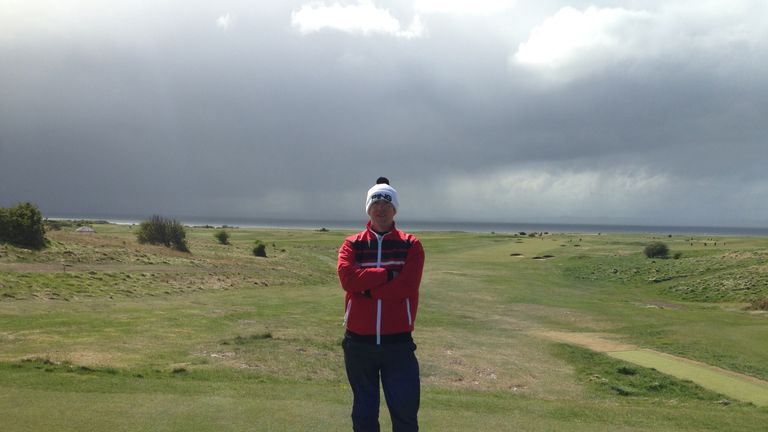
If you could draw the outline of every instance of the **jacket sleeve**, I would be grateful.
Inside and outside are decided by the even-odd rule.
[[[382,268],[361,268],[356,264],[354,251],[349,241],[345,241],[339,251],[337,269],[337,271],[342,288],[346,291],[353,293],[361,293],[386,283],[388,278],[386,269]]]
[[[424,263],[424,253],[423,248],[419,240],[415,240],[408,252],[406,261],[401,272],[390,281],[371,290],[371,294],[374,299],[397,300],[401,300],[415,295],[418,291],[422,275]]]

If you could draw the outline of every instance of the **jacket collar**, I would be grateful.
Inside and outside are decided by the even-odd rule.
[[[391,229],[387,232],[382,235],[382,237],[385,237],[390,234],[396,231],[397,230],[395,221],[394,220]],[[372,222],[369,220],[366,225],[366,230],[370,232],[372,234],[377,235],[377,233],[371,228]]]

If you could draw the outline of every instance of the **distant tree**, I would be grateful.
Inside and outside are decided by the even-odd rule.
[[[649,258],[666,258],[669,253],[669,249],[667,245],[660,241],[656,241],[651,243],[646,246],[644,250],[644,254]]]
[[[158,215],[154,215],[149,219],[140,223],[137,235],[137,239],[140,243],[159,244],[184,252],[189,252],[185,237],[186,233],[182,224],[174,219],[168,219]]]
[[[217,231],[214,235],[214,237],[218,240],[220,244],[224,245],[228,245],[230,236],[226,231],[222,229],[223,230]]]
[[[267,257],[266,252],[266,245],[259,240],[256,240],[255,245],[253,249],[253,254],[258,257]]]
[[[39,249],[45,247],[45,231],[42,214],[36,205],[28,202],[24,202],[10,208],[0,208],[0,242],[6,242],[18,246]]]

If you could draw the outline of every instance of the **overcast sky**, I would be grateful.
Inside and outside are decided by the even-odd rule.
[[[145,215],[314,219],[363,219],[365,191],[383,174],[400,193],[400,219],[701,225],[768,226],[768,3],[763,0],[593,1],[518,0],[272,1],[0,0],[0,207],[27,200],[38,204],[45,214]]]

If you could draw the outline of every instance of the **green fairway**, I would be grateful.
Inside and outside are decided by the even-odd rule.
[[[351,399],[341,353],[343,298],[335,273],[336,253],[347,231],[230,229],[230,245],[219,244],[210,228],[188,228],[189,254],[137,243],[130,226],[95,225],[97,234],[79,234],[70,229],[48,232],[49,247],[38,252],[0,245],[0,431],[62,430],[169,431],[349,431]],[[715,248],[703,238],[676,236],[663,238],[680,259],[651,260],[642,256],[643,245],[655,239],[645,234],[586,235],[419,232],[427,254],[415,335],[422,376],[421,428],[438,431],[496,430],[535,431],[761,431],[768,420],[768,412],[757,390],[741,385],[739,395],[730,393],[731,382],[696,385],[678,377],[670,357],[644,358],[645,348],[678,356],[761,380],[768,378],[768,315],[750,304],[767,296],[761,279],[767,268],[768,238],[723,238]],[[573,346],[591,346],[583,341],[562,339],[562,334],[585,334],[609,344],[591,351]],[[266,245],[267,258],[257,258],[251,253],[256,239]],[[605,353],[625,350],[626,363]],[[388,428],[387,408],[382,405],[382,427]],[[692,382],[706,374],[696,368]]]

